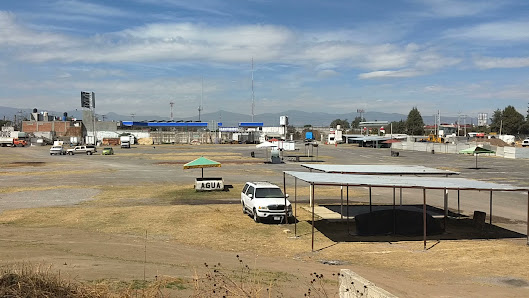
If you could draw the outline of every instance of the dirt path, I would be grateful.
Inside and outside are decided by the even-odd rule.
[[[53,269],[60,270],[62,276],[68,275],[73,279],[89,281],[97,280],[120,281],[143,280],[144,272],[147,280],[153,280],[158,276],[170,276],[191,279],[196,272],[200,275],[206,272],[204,263],[211,265],[221,263],[224,268],[238,270],[241,265],[237,258],[237,254],[251,269],[258,269],[264,277],[273,277],[278,279],[277,284],[272,287],[273,293],[281,292],[284,297],[302,297],[307,291],[311,278],[310,273],[322,274],[332,281],[337,281],[337,277],[333,275],[343,268],[348,268],[373,281],[387,290],[401,297],[458,297],[462,296],[471,297],[527,297],[529,290],[525,285],[509,286],[504,281],[493,278],[480,280],[472,280],[450,275],[449,271],[439,273],[427,279],[439,279],[438,283],[426,284],[409,272],[393,272],[389,270],[379,270],[351,264],[336,266],[319,263],[318,253],[307,253],[308,258],[293,259],[282,257],[264,257],[251,252],[229,252],[185,245],[166,239],[153,239],[147,235],[147,241],[141,237],[122,235],[113,235],[58,228],[19,228],[4,226],[0,229],[0,264],[27,262],[34,264],[53,265]],[[185,289],[176,291],[176,296],[187,297],[193,293],[193,286],[188,284]],[[337,283],[331,282],[326,289],[330,297],[337,297]]]

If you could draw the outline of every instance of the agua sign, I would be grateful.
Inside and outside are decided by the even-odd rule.
[[[196,178],[195,190],[198,191],[209,191],[220,190],[224,190],[224,183],[222,178]]]

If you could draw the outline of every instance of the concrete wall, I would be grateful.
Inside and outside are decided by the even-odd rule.
[[[339,288],[339,294],[341,298],[351,298],[355,297],[370,298],[397,297],[383,289],[378,287],[371,282],[358,275],[354,272],[348,269],[340,269]]]
[[[461,150],[476,146],[477,145],[482,147],[488,149],[495,151],[495,156],[507,158],[520,158],[529,159],[529,148],[509,147],[503,147],[491,146],[490,143],[469,143],[449,144],[445,144],[421,142],[399,142],[397,143],[393,143],[391,147],[392,149],[401,150],[421,151],[426,152],[431,152],[433,149],[435,153],[447,153],[458,154]]]

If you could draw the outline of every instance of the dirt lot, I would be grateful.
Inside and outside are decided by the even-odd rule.
[[[529,250],[525,238],[517,237],[515,232],[524,233],[527,214],[527,194],[495,194],[494,221],[499,232],[475,231],[465,225],[463,237],[455,227],[443,235],[430,237],[425,251],[421,240],[413,237],[350,237],[342,223],[335,223],[317,219],[316,251],[311,253],[310,214],[302,208],[307,205],[308,187],[300,185],[296,192],[299,201],[297,225],[256,224],[240,211],[239,192],[246,180],[265,180],[282,185],[283,170],[302,170],[297,162],[269,166],[258,161],[265,154],[249,145],[167,146],[140,146],[128,150],[116,148],[115,156],[48,156],[48,147],[14,148],[0,148],[0,259],[1,265],[26,262],[48,265],[73,279],[117,285],[145,279],[151,281],[166,275],[182,278],[182,286],[171,290],[170,294],[186,297],[193,293],[192,276],[208,273],[203,263],[220,264],[229,272],[236,272],[241,265],[236,255],[257,272],[262,288],[269,288],[275,297],[279,292],[286,297],[300,297],[308,291],[312,273],[323,274],[328,297],[337,296],[337,277],[332,275],[347,267],[399,297],[438,297],[483,296],[529,297]],[[473,170],[473,157],[415,152],[403,152],[399,158],[392,158],[386,149],[357,148],[350,145],[320,146],[319,159],[329,163],[358,164],[416,164],[460,171],[461,177],[527,186],[526,169],[529,162],[480,157],[480,162],[487,165],[485,169]],[[201,170],[182,170],[182,164],[200,156],[204,156],[222,162],[222,168],[205,169],[205,176],[223,177],[226,183],[234,186],[231,192],[195,193],[191,187]],[[488,211],[488,194],[467,193],[461,203],[463,213],[470,216],[474,210]],[[332,204],[339,200],[339,189],[323,188],[316,190],[316,197],[322,198],[321,203]],[[350,191],[351,202],[362,204],[366,202],[366,189],[359,188]],[[374,201],[386,204],[390,198],[386,190],[374,192]],[[420,196],[408,190],[404,195],[408,204],[420,202]],[[442,208],[441,196],[435,196],[427,203]],[[293,181],[288,181],[287,191],[292,195]],[[250,158],[250,151],[256,151],[257,158]],[[450,206],[452,211],[456,206],[452,199]],[[503,228],[512,232],[505,234]]]

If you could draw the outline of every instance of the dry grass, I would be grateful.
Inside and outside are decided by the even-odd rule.
[[[23,172],[19,171],[15,172],[0,172],[0,176],[59,176],[84,175],[106,173],[114,172],[117,170],[107,169],[103,170],[99,170],[93,169],[95,170],[56,170],[52,171],[48,170],[40,171],[29,171]]]
[[[6,211],[0,216],[0,224],[30,227],[62,227],[109,233],[141,235],[147,230],[150,235],[167,237],[181,243],[229,251],[251,251],[264,255],[306,259],[340,260],[368,267],[406,272],[413,278],[420,280],[428,280],[433,277],[429,273],[438,273],[449,272],[456,275],[477,276],[503,275],[529,279],[529,273],[526,269],[529,265],[529,251],[522,241],[510,240],[494,240],[482,241],[472,240],[442,241],[427,251],[423,250],[422,241],[404,241],[393,243],[383,242],[365,243],[361,242],[335,243],[316,231],[316,243],[317,254],[310,254],[311,240],[310,213],[299,208],[297,230],[299,238],[292,238],[293,226],[262,224],[256,224],[248,217],[242,214],[239,204],[231,205],[191,205],[114,207],[96,207],[42,208],[38,209]],[[435,241],[429,241],[429,245],[434,245]]]
[[[0,224],[27,227],[56,227],[141,236],[148,230],[149,235],[168,238],[181,243],[228,251],[250,251],[263,255],[305,259],[328,260],[341,260],[361,266],[405,272],[414,279],[433,282],[434,275],[449,271],[451,275],[474,276],[508,276],[529,279],[529,252],[523,240],[472,240],[442,241],[427,251],[423,250],[422,241],[380,242],[345,242],[336,244],[316,230],[315,241],[317,253],[310,253],[311,241],[310,213],[300,208],[307,205],[298,204],[297,238],[293,237],[293,225],[256,224],[247,216],[242,214],[240,203],[226,204],[238,200],[242,185],[234,185],[234,191],[227,192],[196,193],[190,185],[170,185],[150,184],[137,186],[105,186],[95,200],[73,207],[59,207],[4,211],[0,216]],[[324,195],[339,197],[341,189],[329,187],[316,189],[317,197]],[[297,196],[307,198],[309,189],[298,187]],[[31,190],[36,188],[6,188],[1,193]],[[362,195],[365,190],[358,190],[348,192],[350,197]],[[208,201],[208,205],[186,205],[195,201]],[[293,190],[287,189],[293,201]],[[436,242],[429,241],[429,247]]]
[[[154,154],[146,153],[120,153],[119,156],[132,157],[140,157],[143,159],[155,160],[174,161],[184,161],[186,162],[191,161],[202,156],[219,162],[227,160],[249,160],[256,160],[253,158],[244,156],[240,153],[226,152],[204,152],[197,151],[199,152],[180,152],[158,153]]]
[[[0,268],[0,297],[69,297],[73,298],[96,297],[121,298],[138,297],[171,297],[173,292],[192,287],[192,280],[186,281],[180,278],[168,277],[162,277],[153,281],[133,280],[128,282],[120,281],[116,281],[110,282],[106,280],[101,280],[93,282],[79,282],[60,275],[60,271],[53,270],[52,266],[46,266],[26,264],[16,264],[12,265],[7,265]]]
[[[78,283],[63,279],[57,274],[51,271],[51,267],[42,268],[38,266],[22,265],[17,266],[8,266],[0,269],[0,297],[105,297],[109,296],[96,289],[90,289]]]
[[[27,187],[28,186],[20,187],[15,187],[13,186],[0,188],[0,194],[14,193],[28,191],[42,191],[51,190],[64,189],[68,189],[79,188],[79,186],[65,185],[52,185],[54,186]]]

